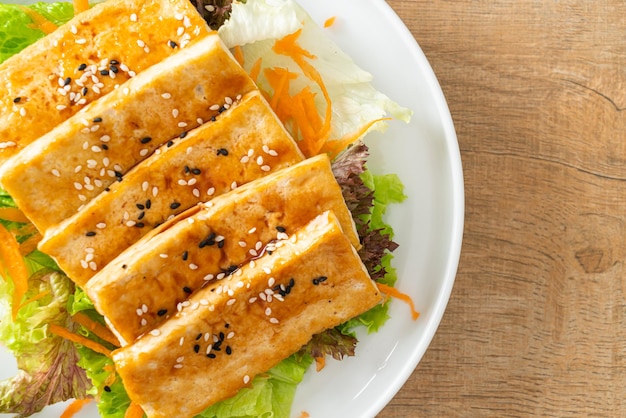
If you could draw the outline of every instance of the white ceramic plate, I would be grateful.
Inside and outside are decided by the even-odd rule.
[[[293,417],[299,417],[304,410],[313,418],[339,418],[374,417],[392,398],[409,377],[426,351],[443,315],[454,281],[461,247],[464,213],[464,197],[461,161],[452,120],[440,87],[427,60],[404,24],[384,0],[298,0],[320,25],[329,17],[336,16],[335,24],[326,31],[362,67],[374,75],[374,86],[402,105],[413,109],[414,115],[409,125],[394,120],[385,134],[371,133],[367,141],[372,151],[370,167],[375,173],[397,173],[405,185],[408,198],[403,204],[391,206],[388,213],[388,220],[396,231],[395,240],[400,244],[395,261],[399,277],[397,287],[412,297],[421,315],[417,321],[412,320],[408,306],[395,300],[390,310],[391,320],[375,335],[361,335],[356,356],[340,362],[330,361],[322,372],[310,371],[298,389],[293,408]],[[15,363],[10,354],[0,351],[0,379],[15,373]],[[56,405],[35,416],[47,418],[58,417],[65,405]],[[94,406],[83,410],[77,417],[98,417]]]

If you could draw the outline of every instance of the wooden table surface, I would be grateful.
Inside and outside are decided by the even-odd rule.
[[[626,416],[626,282],[625,277],[626,237],[626,3],[622,0],[562,0],[525,1],[505,0],[387,0],[415,36],[438,77],[455,122],[464,169],[466,200],[466,219],[463,248],[456,282],[445,316],[431,346],[408,382],[379,417],[522,416]]]

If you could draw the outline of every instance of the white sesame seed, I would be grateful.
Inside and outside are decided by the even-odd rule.
[[[189,268],[192,270],[196,270],[198,269],[198,265],[191,263],[190,265],[189,263]]]
[[[245,248],[247,245],[248,244],[244,241],[239,241],[238,243],[240,247]]]
[[[82,170],[82,166],[80,165],[79,165],[75,167],[74,172],[74,173],[78,173]]]
[[[52,169],[51,172],[54,176],[59,177],[60,177],[60,173],[58,169]]]
[[[140,156],[144,157],[149,154],[149,149],[144,149],[146,148],[142,149],[141,149],[139,153],[140,155]]]
[[[189,155],[193,152],[193,147],[188,147],[186,150],[186,154]]]
[[[268,287],[273,287],[275,283],[275,279],[272,277],[271,276],[269,280],[268,278]]]
[[[207,190],[207,195],[212,196],[215,192],[215,188],[213,187],[212,187]]]
[[[177,185],[185,186],[187,185],[187,181],[183,179],[179,179],[177,183],[179,184]]]
[[[260,167],[262,171],[267,172],[271,170],[271,167],[267,165],[264,165]]]
[[[63,88],[58,88],[57,91],[60,95],[65,96],[67,95],[67,91]]]
[[[196,122],[200,125],[202,125],[204,122],[202,118],[197,118]]]
[[[137,22],[137,14],[133,13],[130,16],[130,21],[135,22]]]
[[[57,110],[61,111],[67,108],[66,107],[65,105],[57,105],[56,108]]]
[[[89,134],[91,132],[89,128],[87,126],[85,129],[84,127],[81,131],[81,133],[85,134]],[[86,149],[85,147],[84,149]]]
[[[226,304],[229,306],[233,305],[236,301],[236,299],[232,298],[234,299],[229,299]]]
[[[216,279],[219,280],[224,279],[222,278],[226,277],[226,274],[222,272],[222,273],[217,274]]]
[[[267,301],[267,295],[265,293],[261,292],[262,293],[258,293],[260,294],[258,295],[261,300],[266,301]]]
[[[256,232],[257,228],[255,227],[252,228],[248,230],[248,234],[252,234]]]
[[[91,147],[91,151],[95,153],[98,153],[102,151],[102,150],[99,146],[95,145]]]
[[[257,256],[258,256],[257,250],[256,252],[254,249],[250,249],[249,252],[249,254],[256,257]]]
[[[191,178],[193,179],[188,180],[187,184],[188,186],[192,186],[196,184],[197,183],[197,179],[195,178]]]
[[[86,44],[87,40],[83,38],[80,38],[76,40],[75,43],[80,45],[85,44]]]
[[[123,72],[127,72],[129,71],[129,67],[126,64],[122,63],[119,67],[119,69],[123,71]]]
[[[231,190],[233,190],[237,188],[238,186],[236,181],[233,181],[231,184]]]
[[[170,99],[172,97],[170,93],[164,93],[160,95],[162,96],[161,97],[165,99]]]
[[[243,378],[243,380],[244,384],[248,384],[250,380],[250,377],[247,375],[246,374]]]
[[[251,268],[255,268],[256,264],[257,263],[253,260],[251,260],[249,264],[250,269]]]
[[[255,302],[256,302],[257,298],[258,297],[252,297],[247,301],[251,304]]]
[[[152,193],[153,197],[156,197],[157,196],[159,191],[157,186],[154,186],[152,189]]]
[[[199,198],[200,196],[200,190],[196,188],[195,187],[192,191],[192,195],[193,193],[194,197]]]
[[[144,52],[147,53],[149,53],[150,52],[150,48],[147,46],[144,47]]]
[[[179,369],[183,368],[183,365],[181,364],[175,364],[174,367],[175,369]],[[155,329],[154,331],[156,331]],[[152,335],[152,332],[151,333]]]
[[[128,221],[126,223],[127,228],[128,227],[132,227],[136,225],[136,222],[132,220]]]
[[[105,143],[110,141],[111,137],[108,135],[104,135],[100,137],[100,141],[105,142]]]
[[[101,222],[101,223],[96,224],[96,228],[101,229],[105,229],[106,227],[106,223]]]
[[[136,311],[137,316],[140,316],[140,318],[143,314],[144,313],[142,309],[141,308],[137,308]]]
[[[78,33],[77,28],[75,25],[71,25],[70,27],[70,31],[72,34],[76,34]]]
[[[81,183],[75,182],[74,183],[74,188],[79,191],[83,189],[83,185]]]
[[[137,45],[141,48],[144,48],[146,44],[145,43],[143,40],[139,39],[136,41]]]
[[[124,95],[128,95],[130,93],[130,89],[127,87],[126,86],[123,90]],[[129,74],[130,76],[130,71]]]
[[[178,127],[183,128],[188,126],[189,125],[185,122],[179,122],[178,125]]]
[[[100,94],[101,92],[100,88],[95,85],[93,87],[92,85],[92,89],[96,94]]]
[[[132,78],[136,76],[136,73],[133,71],[128,71],[128,75]]]
[[[265,314],[266,316],[270,316],[272,312],[271,308],[267,307],[265,310]]]
[[[164,259],[168,258],[168,254],[162,253],[161,252],[160,257]]]
[[[87,103],[87,100],[84,98],[81,99],[75,103],[78,105],[83,105]]]
[[[270,150],[268,153],[269,155],[274,157],[278,156],[278,152],[274,150]]]
[[[177,36],[179,36],[183,35],[183,34],[185,30],[185,28],[181,26],[177,28]]]
[[[187,28],[191,26],[191,22],[189,18],[190,17],[185,16],[183,20],[183,25]]]
[[[142,318],[140,322],[141,326],[146,326],[147,324],[147,320],[144,318]]]
[[[97,270],[97,266],[96,262],[92,261],[90,262],[89,263],[89,267],[92,271],[96,271]]]
[[[182,337],[179,339],[179,344],[181,347],[184,343],[184,339],[186,338]]]
[[[215,104],[209,107],[210,110],[215,111],[219,110],[221,106],[219,104]]]
[[[254,156],[254,151],[253,149],[249,149],[247,153],[247,156],[250,158],[252,158],[253,154]]]
[[[148,190],[149,186],[149,183],[146,181],[145,180],[142,184],[142,189],[144,192]]]
[[[86,184],[85,186],[84,184],[84,188],[87,190],[92,191],[94,190],[94,186],[90,184]]]
[[[86,269],[90,266],[88,266],[88,262],[84,260],[80,260],[81,267],[84,269]]]
[[[87,201],[87,197],[84,195],[83,194],[79,194],[78,196],[79,200],[83,202]]]
[[[103,182],[99,179],[94,179],[94,184],[95,186],[101,188],[99,187],[103,187]]]
[[[214,275],[212,274],[208,274],[202,279],[205,281],[209,281],[213,279],[214,279]]]
[[[275,318],[270,318],[270,323],[277,324],[279,323],[279,320]]]
[[[179,110],[175,108],[175,109],[172,110],[172,115],[175,119],[176,118],[179,116]]]
[[[244,164],[249,162],[249,157],[247,155],[243,156],[240,160],[240,162]]]

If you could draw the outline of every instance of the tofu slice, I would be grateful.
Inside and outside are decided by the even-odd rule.
[[[82,286],[96,273],[123,251],[155,227],[201,201],[205,201],[229,191],[233,188],[299,162],[304,158],[297,146],[260,93],[256,90],[243,97],[241,101],[212,121],[193,130],[185,137],[164,146],[156,153],[132,169],[121,182],[112,184],[109,190],[96,197],[77,213],[56,226],[49,228],[39,246],[40,250],[52,256],[68,276]]]
[[[211,405],[234,395],[257,375],[266,371],[298,350],[316,334],[341,323],[368,310],[381,301],[381,295],[335,217],[326,211],[282,243],[271,255],[266,254],[255,262],[244,265],[235,274],[197,290],[183,309],[163,324],[130,345],[114,352],[114,362],[131,399],[141,405],[148,417],[193,417]]]
[[[93,101],[111,91],[119,84],[211,33],[210,28],[188,0],[110,0],[97,4],[89,10],[77,16],[54,32],[4,62],[0,67],[0,166],[11,156],[42,135],[46,133]]]
[[[151,330],[176,312],[178,305],[186,300],[191,292],[204,286],[212,280],[218,280],[230,275],[242,265],[275,248],[276,244],[294,233],[324,211],[333,210],[353,246],[359,246],[359,241],[351,215],[343,199],[340,188],[333,176],[327,155],[320,155],[242,186],[203,205],[194,207],[171,222],[149,233],[111,262],[85,284],[84,288],[123,346],[129,344],[141,335]]]
[[[20,208],[42,233],[75,213],[84,205],[116,181],[120,181],[131,168],[154,152],[160,145],[208,121],[240,96],[257,89],[254,83],[222,43],[217,34],[213,33],[150,68],[66,121],[25,148],[2,167],[0,178],[2,185],[13,197]]]

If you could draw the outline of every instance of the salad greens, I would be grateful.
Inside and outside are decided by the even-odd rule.
[[[96,335],[73,321],[72,316],[80,312],[100,324],[105,323],[85,293],[68,279],[48,256],[36,250],[24,257],[31,274],[25,303],[15,319],[11,319],[12,281],[0,270],[0,342],[8,347],[18,359],[19,374],[0,383],[0,413],[16,413],[26,416],[40,410],[46,405],[67,399],[93,397],[97,399],[100,413],[103,417],[122,418],[130,402],[120,378],[115,373],[112,361],[106,356],[52,334],[47,326],[54,323],[105,345]],[[213,29],[220,27],[219,34],[229,47],[241,47],[245,67],[249,72],[257,60],[262,64],[257,84],[271,95],[273,89],[263,70],[283,66],[299,76],[289,87],[293,93],[312,83],[293,59],[272,50],[275,40],[302,29],[299,45],[315,53],[313,63],[326,84],[330,101],[326,100],[319,86],[313,86],[320,115],[332,104],[333,114],[330,136],[335,139],[357,131],[367,123],[389,114],[406,122],[411,114],[371,86],[371,76],[360,68],[336,46],[298,5],[290,0],[247,0],[233,3],[229,0],[191,0]],[[251,386],[243,389],[234,397],[212,406],[198,416],[202,418],[253,417],[288,418],[296,389],[311,364],[327,355],[337,359],[354,355],[356,345],[355,328],[365,326],[369,332],[376,332],[388,318],[388,303],[384,303],[336,328],[317,335],[298,352],[264,374],[254,378]],[[388,285],[395,284],[396,275],[391,263],[393,250],[398,246],[392,241],[393,232],[383,219],[387,205],[404,201],[403,185],[396,175],[375,176],[364,166],[368,155],[366,145],[359,143],[352,146],[333,161],[333,171],[355,220],[363,245],[360,254],[373,279]],[[43,36],[22,6],[0,4],[0,63]],[[73,17],[72,3],[38,3],[29,7],[55,24],[61,24]],[[32,232],[23,224],[0,219],[0,224],[15,233],[19,242],[25,241]],[[0,188],[0,208],[15,208],[15,202]],[[384,129],[384,123],[378,122],[372,128]],[[297,138],[298,131],[292,126],[287,126]]]

